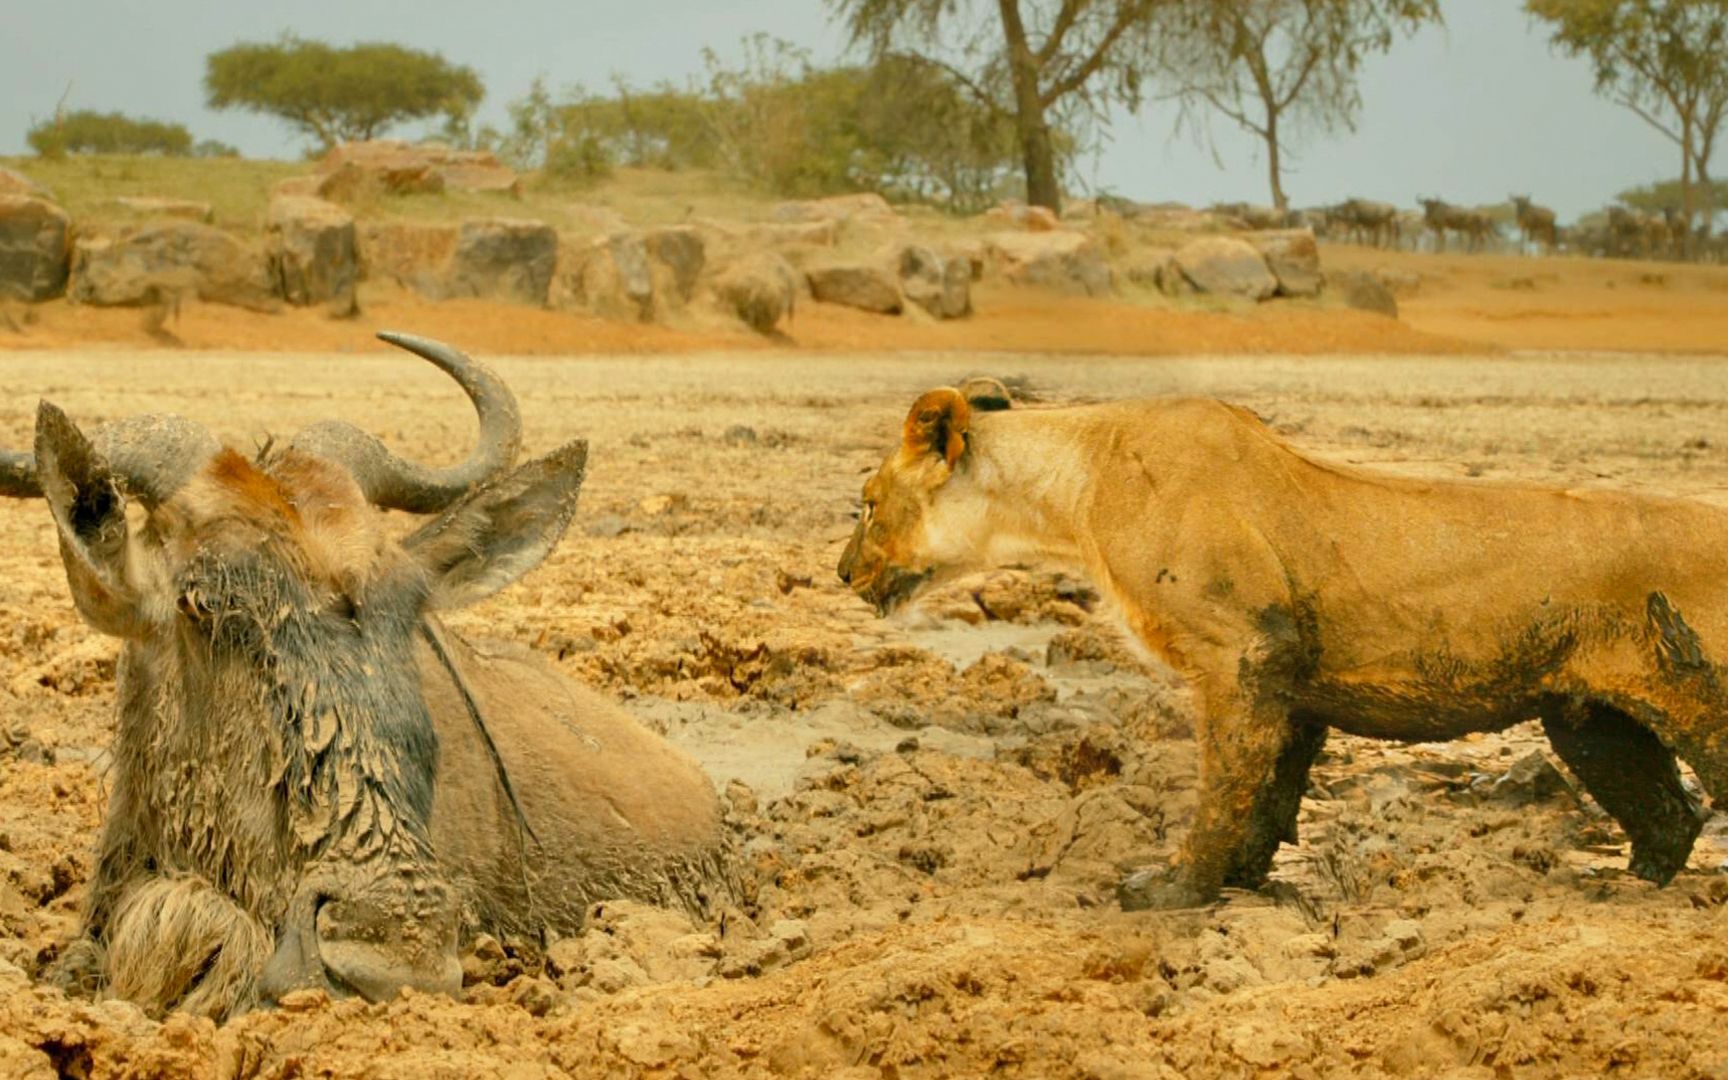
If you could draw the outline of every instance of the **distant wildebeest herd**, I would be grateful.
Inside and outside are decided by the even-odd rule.
[[[1335,204],[1287,210],[1238,202],[1214,204],[1210,211],[1249,229],[1310,228],[1319,239],[1387,249],[1482,252],[1509,251],[1606,257],[1728,262],[1728,234],[1715,231],[1707,214],[1689,227],[1686,215],[1677,207],[1665,207],[1658,213],[1617,204],[1562,227],[1554,210],[1534,202],[1530,196],[1514,194],[1497,207],[1467,207],[1426,195],[1415,200],[1419,209],[1403,209],[1392,203],[1353,196]]]

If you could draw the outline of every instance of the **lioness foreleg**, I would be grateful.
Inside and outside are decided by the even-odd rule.
[[[1282,702],[1255,695],[1242,686],[1210,687],[1201,683],[1202,705],[1197,733],[1201,760],[1199,802],[1195,818],[1175,867],[1166,875],[1144,872],[1127,879],[1118,890],[1124,910],[1194,906],[1212,901],[1235,875],[1246,876],[1261,862],[1261,878],[1277,845],[1292,826],[1302,787],[1297,782],[1288,801],[1277,792],[1281,762],[1297,733]],[[1290,771],[1304,778],[1320,741],[1307,734],[1313,743],[1290,754]]]
[[[1621,825],[1632,843],[1630,870],[1635,876],[1665,886],[1687,861],[1706,814],[1682,785],[1674,754],[1653,733],[1624,712],[1603,703],[1590,702],[1581,710],[1543,709],[1543,726],[1556,753],[1582,782],[1588,794]]]
[[[1320,724],[1297,722],[1292,725],[1288,740],[1278,758],[1273,779],[1258,792],[1250,819],[1247,837],[1225,875],[1224,884],[1233,888],[1257,889],[1264,885],[1279,844],[1297,842],[1296,823],[1310,768],[1325,744],[1326,728]]]

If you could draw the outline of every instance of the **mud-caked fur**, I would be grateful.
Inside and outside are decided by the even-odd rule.
[[[482,484],[399,543],[344,466],[300,449],[250,459],[222,450],[128,523],[125,484],[69,421],[44,411],[35,458],[56,520],[75,601],[94,626],[123,637],[112,787],[81,934],[61,964],[62,979],[126,998],[157,1014],[175,1008],[219,1017],[304,986],[385,998],[402,986],[451,991],[460,988],[459,942],[485,931],[530,952],[548,937],[577,932],[592,900],[622,896],[703,912],[729,893],[731,865],[714,790],[695,763],[605,701],[524,654],[472,645],[440,626],[435,611],[481,600],[534,568],[557,543],[573,515],[586,449],[578,443]]]
[[[1143,875],[1123,895],[1129,906],[1197,904],[1224,887],[1262,884],[1278,844],[1293,837],[1299,799],[1327,729],[1403,741],[1441,741],[1541,717],[1558,754],[1632,839],[1632,871],[1664,884],[1685,865],[1703,814],[1680,780],[1675,755],[1689,763],[1714,801],[1728,798],[1728,693],[1721,672],[1728,648],[1728,512],[1687,501],[1615,492],[1407,479],[1322,462],[1292,449],[1249,412],[1209,400],[1161,400],[1054,409],[977,409],[970,390],[937,389],[915,402],[898,447],[865,485],[862,518],[840,562],[840,576],[884,614],[933,581],[971,568],[1038,559],[1086,572],[1112,600],[1135,640],[1183,674],[1196,691],[1202,791],[1194,823],[1172,875]]]

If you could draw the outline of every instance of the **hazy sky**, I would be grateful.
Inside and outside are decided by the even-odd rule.
[[[184,121],[198,138],[224,139],[252,156],[296,157],[303,145],[278,121],[205,109],[200,86],[204,55],[238,41],[274,38],[284,30],[341,43],[383,39],[433,50],[479,70],[489,91],[480,119],[502,120],[504,104],[543,74],[557,87],[575,81],[602,88],[616,71],[636,83],[683,78],[699,69],[704,45],[735,56],[740,37],[762,30],[810,47],[821,57],[838,56],[844,41],[820,0],[634,0],[219,0],[20,0],[8,4],[0,46],[0,153],[21,153],[31,118],[49,115],[70,82],[70,105]],[[1555,57],[1512,0],[1443,0],[1447,26],[1406,41],[1368,67],[1361,83],[1366,104],[1357,132],[1300,142],[1285,185],[1297,206],[1358,194],[1411,204],[1418,195],[1434,194],[1463,203],[1490,203],[1527,190],[1568,217],[1602,204],[1625,187],[1678,174],[1678,151],[1634,116],[1593,96],[1587,65]],[[1254,142],[1221,121],[1213,123],[1217,155],[1188,136],[1172,137],[1172,107],[1155,106],[1115,123],[1111,144],[1083,167],[1083,179],[1118,193],[1147,200],[1269,200],[1264,164]]]

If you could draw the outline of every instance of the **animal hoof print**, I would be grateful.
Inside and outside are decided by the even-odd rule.
[[[1208,903],[1208,898],[1186,881],[1183,876],[1166,869],[1149,869],[1136,872],[1123,879],[1117,887],[1117,897],[1123,911],[1167,910],[1200,907]]]

